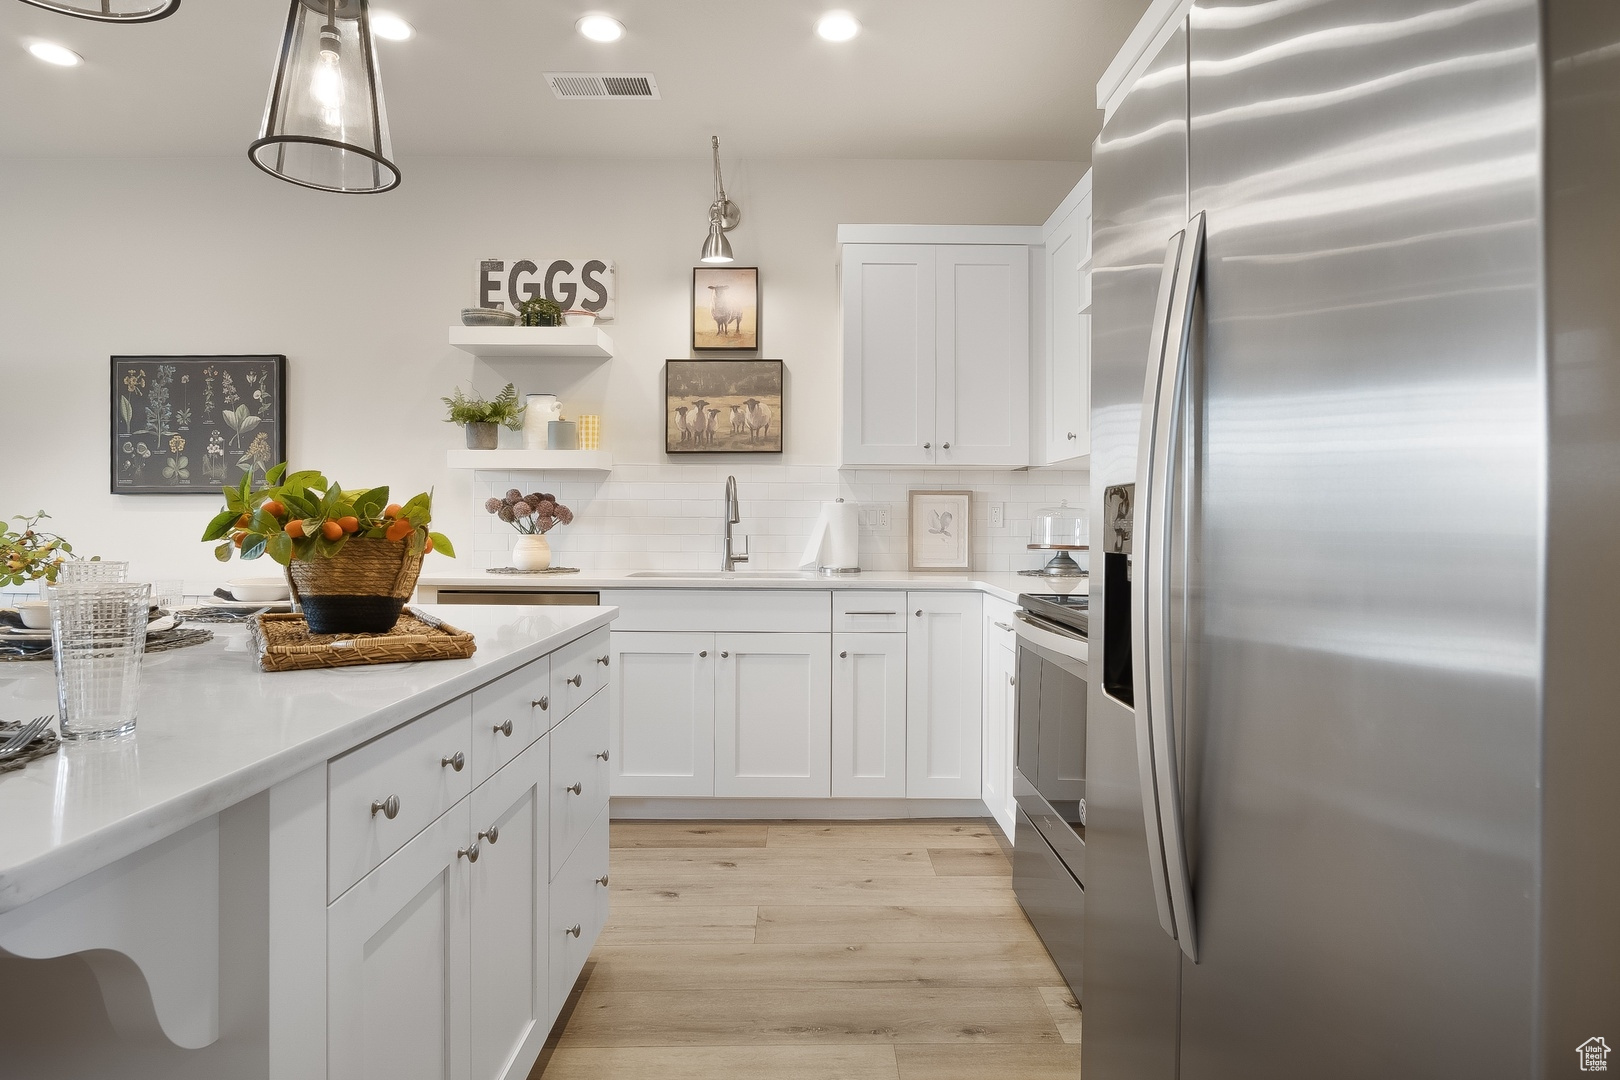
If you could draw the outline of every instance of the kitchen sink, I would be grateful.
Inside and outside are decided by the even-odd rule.
[[[718,581],[740,579],[771,579],[814,580],[824,576],[814,571],[781,571],[763,570],[717,571],[693,570],[689,571],[640,571],[627,574],[627,578],[681,580],[711,580]]]

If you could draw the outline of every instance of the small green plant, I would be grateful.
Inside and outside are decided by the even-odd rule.
[[[494,400],[486,400],[481,395],[466,396],[458,386],[452,396],[441,399],[448,408],[447,422],[462,425],[485,423],[499,423],[513,430],[520,430],[525,406],[519,403],[514,384],[508,383]]]
[[[31,515],[17,515],[12,519],[22,523],[16,528],[0,528],[0,586],[14,586],[42,578],[51,583],[55,583],[61,565],[69,558],[74,557],[72,546],[60,536],[39,530],[38,523],[50,517],[43,510]]]
[[[559,303],[543,296],[532,296],[518,306],[521,325],[527,327],[561,325],[564,312]]]

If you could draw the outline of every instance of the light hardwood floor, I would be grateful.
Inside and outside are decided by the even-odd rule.
[[[981,1080],[995,1076],[1026,1080],[1077,1080],[1081,1071],[1079,1008],[1012,895],[1009,865],[987,823],[976,821],[859,823],[771,823],[613,822],[611,834],[612,916],[530,1080]]]

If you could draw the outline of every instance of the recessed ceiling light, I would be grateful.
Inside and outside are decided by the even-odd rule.
[[[371,18],[371,27],[375,36],[392,41],[407,41],[414,36],[415,31],[412,25],[399,16],[382,12],[373,12]]]
[[[54,65],[67,67],[76,66],[84,62],[82,56],[70,49],[56,43],[44,41],[34,41],[27,46],[29,52],[38,59]]]
[[[836,10],[824,14],[819,20],[816,27],[818,35],[823,39],[834,42],[845,42],[854,38],[860,33],[861,25],[851,13],[841,10]]]
[[[625,32],[624,26],[617,20],[609,16],[600,14],[592,14],[582,18],[575,24],[578,32],[592,41],[606,43],[619,40]]]

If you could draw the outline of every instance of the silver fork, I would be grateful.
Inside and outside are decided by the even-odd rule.
[[[19,754],[47,728],[54,715],[39,716],[7,737],[0,745],[0,760]]]

